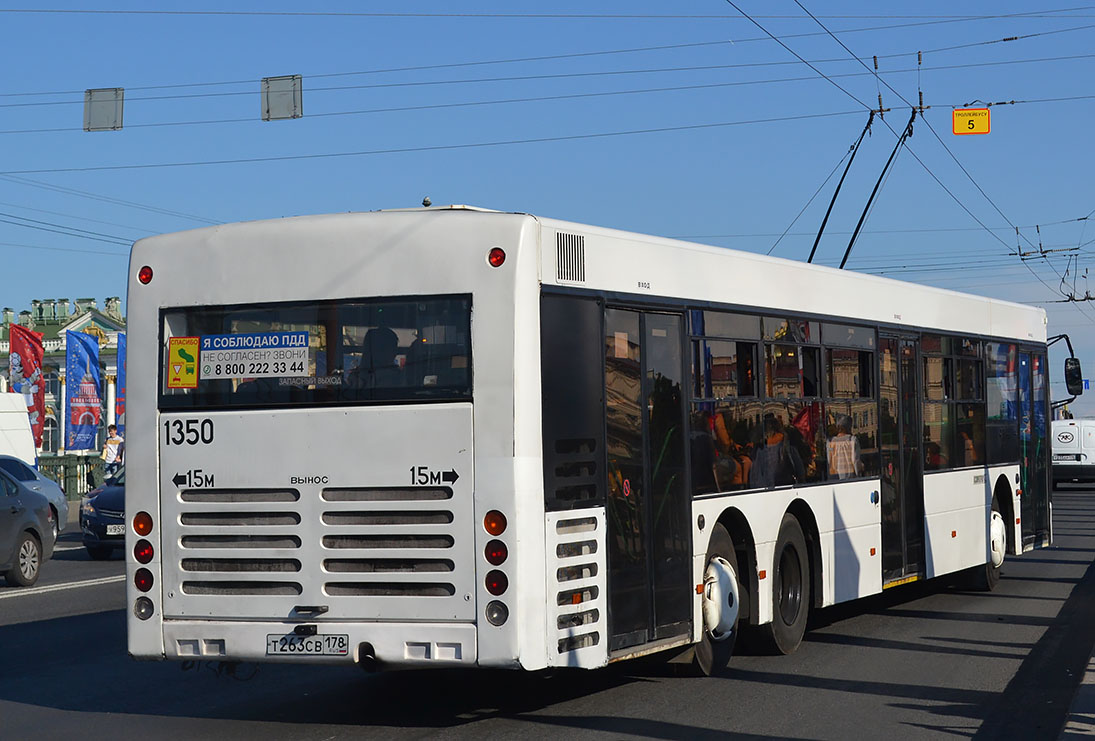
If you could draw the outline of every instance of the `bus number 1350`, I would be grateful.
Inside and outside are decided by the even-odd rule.
[[[165,439],[165,445],[181,445],[212,444],[214,436],[214,428],[212,419],[172,419],[164,421]]]

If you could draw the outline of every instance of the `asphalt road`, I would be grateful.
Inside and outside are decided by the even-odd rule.
[[[236,738],[240,739],[445,738],[723,738],[729,733],[742,738],[846,739],[851,738],[1057,738],[1095,640],[1095,492],[1069,490],[1055,495],[1056,547],[1007,560],[1000,586],[988,595],[945,584],[913,585],[815,614],[803,645],[792,657],[738,655],[727,678],[710,679],[682,676],[665,664],[633,663],[597,671],[547,675],[484,671],[366,674],[357,669],[280,665],[244,665],[232,674],[209,664],[141,663],[128,658],[125,649],[123,561],[93,562],[73,544],[79,535],[70,531],[34,591],[0,586],[0,738]]]

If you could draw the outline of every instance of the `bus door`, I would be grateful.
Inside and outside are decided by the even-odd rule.
[[[880,339],[881,361],[880,397],[881,477],[881,529],[883,586],[909,580],[924,571],[924,525],[921,402],[919,385],[917,339],[911,336],[882,335]]]
[[[1040,547],[1049,543],[1050,535],[1050,515],[1048,473],[1047,427],[1048,421],[1046,395],[1047,387],[1045,375],[1046,359],[1045,354],[1021,350],[1019,354],[1018,385],[1019,398],[1020,486],[1022,493],[1020,500],[1020,523],[1024,547]]]
[[[608,650],[612,651],[690,633],[691,610],[689,505],[685,462],[687,432],[684,396],[683,317],[678,315],[608,308],[605,313],[606,350],[605,379],[607,490],[606,511],[610,641]]]

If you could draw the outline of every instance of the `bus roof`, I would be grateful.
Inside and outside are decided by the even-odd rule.
[[[534,220],[541,230],[540,279],[544,285],[599,291],[662,302],[734,307],[756,312],[787,313],[1014,339],[1042,343],[1046,338],[1046,314],[1043,309],[996,299],[745,251],[571,222],[519,212],[506,212],[459,204],[441,206],[302,216],[207,227],[187,232],[187,238],[211,240],[214,232],[225,238],[227,229],[269,233],[271,224],[292,222],[297,230],[323,224],[335,229],[347,220],[404,219],[418,214],[434,219],[460,215],[461,228],[473,229],[497,218]],[[153,237],[138,241],[151,247],[164,237]],[[163,235],[175,245],[180,235]],[[580,264],[573,261],[580,246]]]

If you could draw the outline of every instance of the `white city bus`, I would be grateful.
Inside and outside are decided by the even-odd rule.
[[[368,668],[467,666],[592,668],[647,653],[693,651],[708,674],[724,667],[741,626],[750,625],[779,652],[796,649],[810,610],[878,593],[889,587],[958,572],[991,589],[1004,558],[1051,542],[1045,314],[1041,309],[748,253],[517,214],[456,207],[316,216],[220,226],[140,240],[132,249],[128,300],[130,409],[127,458],[128,650],[141,659],[358,663]]]

